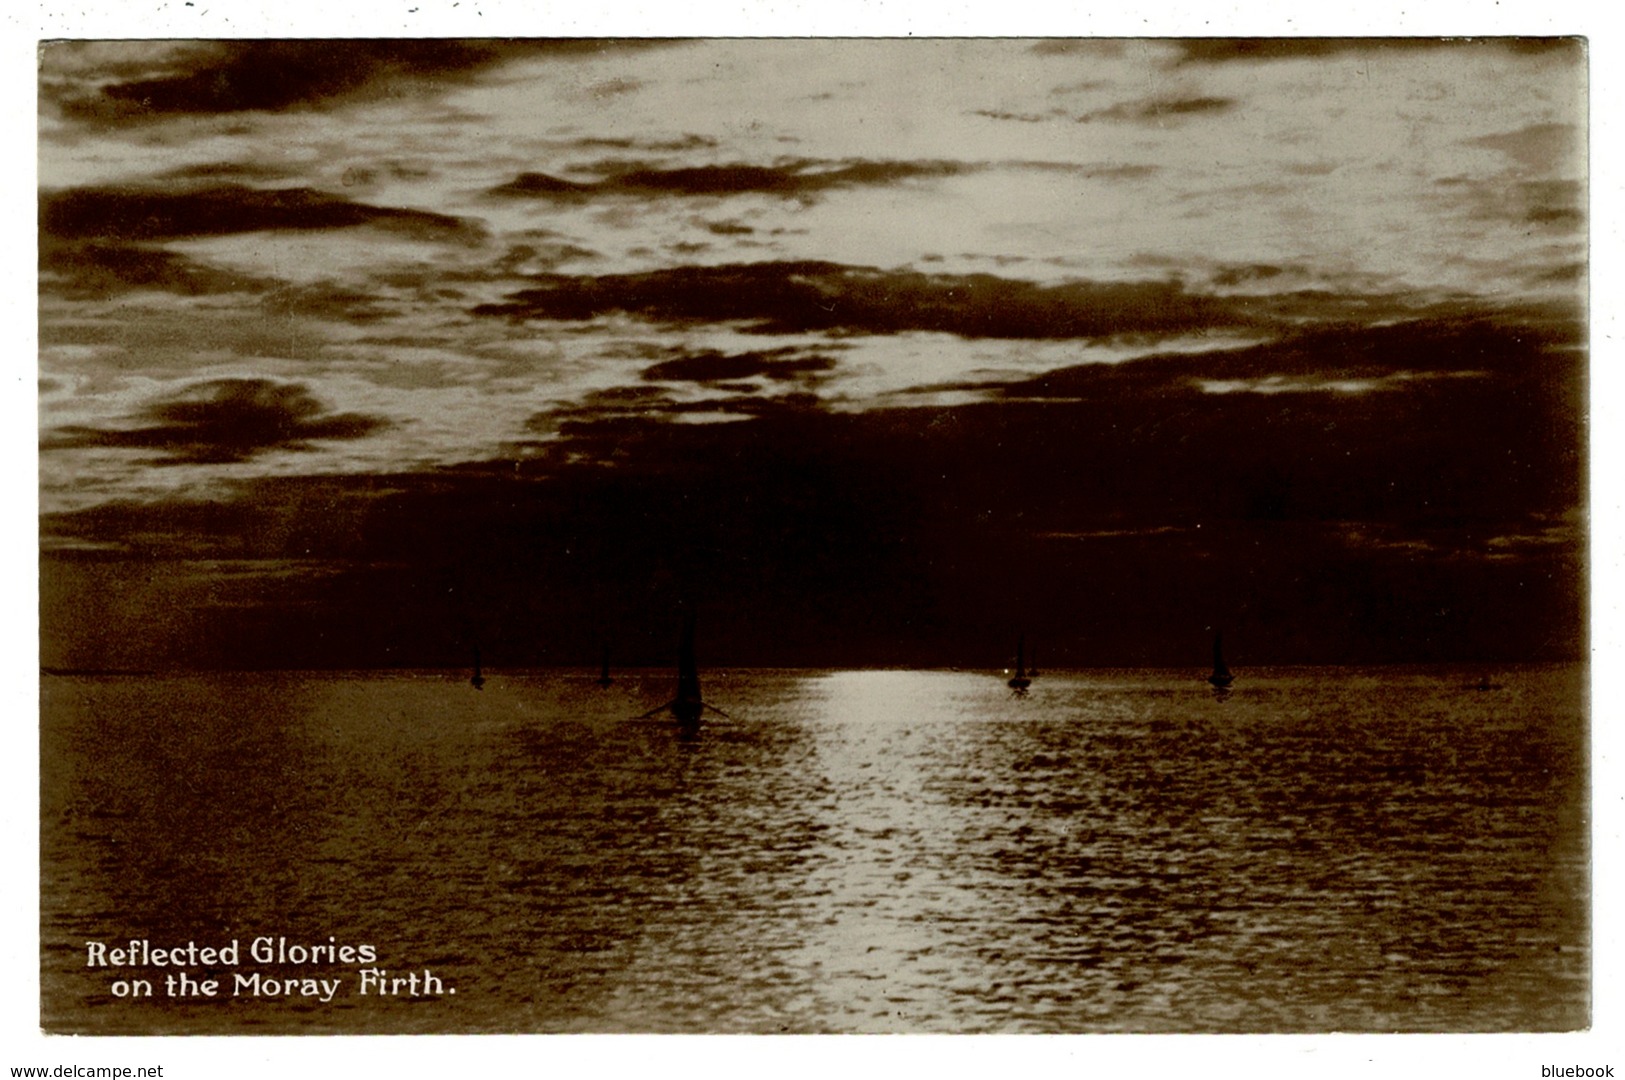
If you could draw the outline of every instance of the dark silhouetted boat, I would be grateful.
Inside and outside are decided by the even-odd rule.
[[[474,651],[474,668],[470,683],[477,691],[482,689],[486,681],[482,673],[480,650],[476,647]]]
[[[1222,632],[1216,630],[1213,647],[1213,671],[1207,680],[1213,686],[1219,688],[1225,688],[1230,686],[1234,679],[1224,660],[1222,648]]]
[[[704,712],[709,710],[727,718],[727,714],[703,701],[701,691],[694,645],[695,631],[695,618],[691,614],[684,619],[678,654],[678,682],[676,696],[666,703],[644,714],[641,718],[651,717],[668,710],[683,728],[690,729],[697,727]]]
[[[609,662],[609,652],[607,644],[603,651],[600,675],[596,684],[603,688],[608,687],[614,682],[610,675]]]
[[[1017,690],[1025,690],[1030,686],[1031,680],[1025,668],[1024,657],[1024,635],[1018,638],[1018,649],[1015,674],[1006,684],[1011,688]]]

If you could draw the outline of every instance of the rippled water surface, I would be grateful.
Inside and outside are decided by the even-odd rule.
[[[1585,673],[1574,667],[1497,672],[1498,690],[1476,691],[1477,670],[1251,670],[1221,699],[1189,671],[1048,672],[1021,698],[985,672],[707,672],[707,696],[726,711],[686,738],[667,720],[629,719],[671,695],[669,672],[626,675],[605,691],[573,671],[492,676],[482,692],[443,672],[44,678],[42,720],[42,996],[47,1029],[89,1032],[721,1032],[1458,1031],[1575,1029],[1589,1023]],[[110,969],[87,969],[86,943],[136,939],[161,947],[241,942],[240,972],[344,980],[334,998],[222,996],[190,1002],[163,996],[163,967],[123,972],[155,979],[156,997],[115,999]],[[390,975],[433,971],[446,993],[357,995],[358,963],[254,964],[246,951],[262,935],[302,944],[372,944]]]

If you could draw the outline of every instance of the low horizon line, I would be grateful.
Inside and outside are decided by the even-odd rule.
[[[92,676],[153,676],[206,673],[464,672],[468,665],[400,665],[308,667],[256,666],[222,667],[89,668],[39,665],[39,675],[53,677]],[[1377,660],[1346,663],[1290,661],[1235,665],[1233,669],[1240,672],[1288,668],[1492,667],[1589,666],[1589,657],[1531,660]],[[857,664],[850,665],[722,664],[705,667],[702,671],[855,671],[980,672],[992,675],[1014,671],[1012,666]],[[1054,665],[1027,674],[1042,678],[1044,672],[1073,672],[1127,670],[1201,671],[1212,668],[1207,662],[1182,664],[1138,664]],[[595,663],[531,664],[481,668],[488,678],[494,673],[550,671],[599,672],[601,666]],[[674,664],[630,665],[610,669],[613,674],[674,671]]]

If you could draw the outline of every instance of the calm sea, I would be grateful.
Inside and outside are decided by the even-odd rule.
[[[705,674],[706,697],[726,712],[685,738],[668,719],[631,719],[672,695],[671,672],[624,673],[606,690],[582,672],[493,673],[479,693],[455,672],[42,677],[42,1022],[49,1031],[108,1033],[405,1032],[911,1032],[1472,1031],[1576,1029],[1589,1025],[1588,757],[1584,669],[1548,667],[1495,671],[1496,690],[1475,690],[1479,669],[1248,669],[1222,698],[1191,671],[1045,672],[1018,698],[992,673],[873,671],[716,671]],[[159,948],[240,944],[235,966],[88,968],[87,942],[127,949],[132,939]],[[261,938],[287,946],[373,946],[375,963],[257,961],[250,951]],[[215,996],[167,997],[163,977],[180,971],[221,984]],[[358,993],[362,967],[418,980],[395,994]]]

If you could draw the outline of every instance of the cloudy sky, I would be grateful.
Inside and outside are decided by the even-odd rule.
[[[1585,536],[1586,55],[1567,41],[964,41],[832,40],[61,43],[42,47],[39,79],[41,647],[43,664],[66,667],[457,665],[478,645],[494,666],[591,662],[604,642],[627,664],[668,662],[680,604],[699,609],[703,660],[718,664],[1003,664],[1021,632],[1050,664],[1201,664],[1213,626],[1223,626],[1235,663],[1565,659],[1582,654]]]

